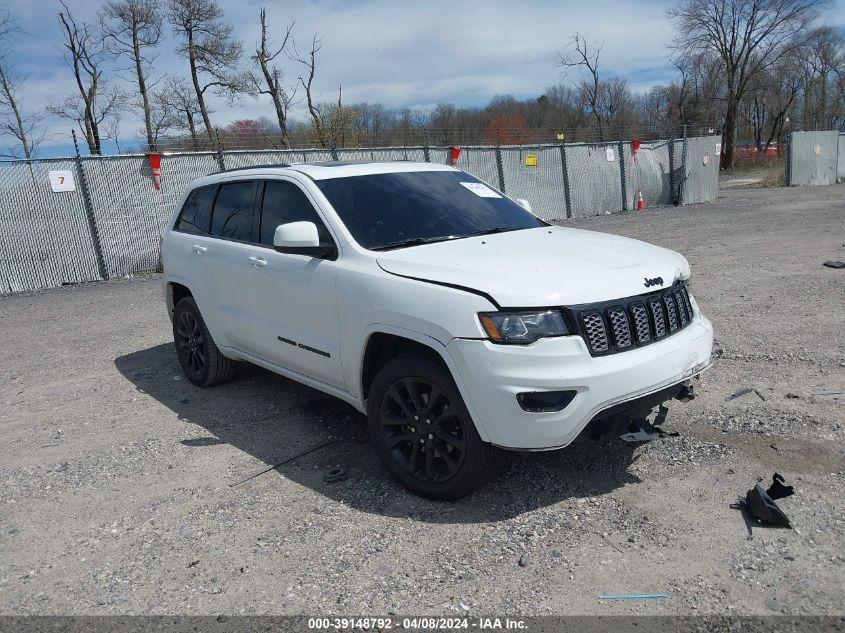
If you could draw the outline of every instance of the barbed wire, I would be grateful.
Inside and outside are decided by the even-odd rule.
[[[518,127],[489,127],[485,128],[435,127],[365,128],[339,130],[327,129],[322,137],[312,129],[289,130],[287,134],[271,129],[240,129],[229,127],[216,128],[209,133],[203,130],[196,133],[157,137],[151,145],[145,138],[120,139],[118,143],[103,143],[103,148],[115,146],[121,154],[137,154],[151,151],[166,152],[205,152],[251,150],[259,151],[356,149],[371,148],[420,147],[538,145],[569,143],[615,143],[637,139],[645,142],[649,141],[692,136],[719,134],[721,130],[717,125],[658,126],[630,125],[607,127],[600,131],[589,127],[532,128]]]

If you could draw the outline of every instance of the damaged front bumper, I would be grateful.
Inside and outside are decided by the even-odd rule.
[[[572,336],[544,339],[527,346],[498,345],[486,340],[453,339],[447,348],[459,371],[462,391],[483,439],[503,448],[522,450],[546,450],[564,447],[576,439],[588,423],[614,414],[615,409],[632,411],[644,407],[654,395],[655,405],[682,394],[686,382],[709,367],[713,340],[712,324],[699,313],[691,324],[673,336],[648,346],[604,357],[591,357],[582,337]],[[559,411],[526,411],[518,401],[519,393],[565,391],[575,392],[568,404]]]

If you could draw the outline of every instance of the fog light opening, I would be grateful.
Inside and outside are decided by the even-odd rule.
[[[564,391],[524,392],[517,394],[516,398],[522,409],[528,412],[557,412],[561,411],[571,403],[577,393],[574,389]]]

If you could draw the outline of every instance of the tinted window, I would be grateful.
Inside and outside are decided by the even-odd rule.
[[[291,222],[304,221],[312,222],[317,225],[321,243],[332,243],[326,229],[309,200],[301,189],[292,183],[281,181],[266,181],[261,216],[260,243],[272,246],[274,234],[278,225]]]
[[[521,207],[466,173],[449,171],[413,172],[380,174],[321,180],[317,183],[358,243],[367,248],[376,249],[403,245],[402,242],[419,240],[434,241],[459,238],[483,233],[535,228],[544,224]]]
[[[221,185],[214,207],[212,218],[211,235],[244,241],[253,241],[253,215],[255,186],[254,182],[238,182]]]
[[[177,230],[193,233],[208,233],[210,229],[211,219],[211,211],[217,187],[217,185],[196,188],[189,194],[176,225]]]

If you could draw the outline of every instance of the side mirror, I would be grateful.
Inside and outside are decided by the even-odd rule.
[[[337,251],[333,244],[321,244],[317,227],[313,222],[299,221],[284,224],[277,226],[274,235],[273,245],[276,250],[283,253],[307,255],[313,257],[327,259],[336,259]]]
[[[534,214],[533,213],[531,205],[528,200],[524,199],[515,199],[516,203],[518,204],[524,209],[530,213]]]

